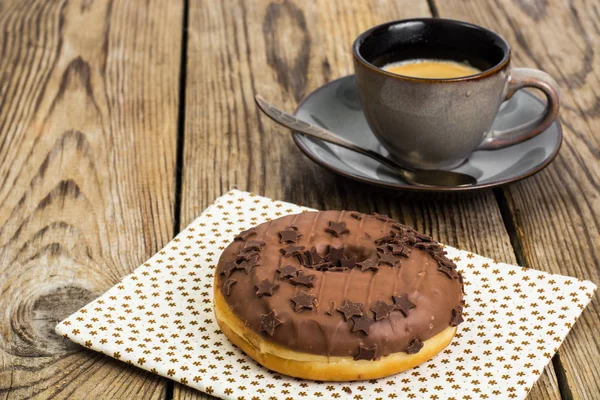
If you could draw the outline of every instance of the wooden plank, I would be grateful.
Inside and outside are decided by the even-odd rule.
[[[174,196],[182,8],[182,3],[153,0],[51,2],[15,0],[0,2],[0,206],[0,398],[129,398],[162,399],[166,380],[97,353],[85,350],[54,334],[56,323],[105,291],[170,240],[173,234]]]
[[[467,20],[489,27],[504,36],[513,45],[514,65],[535,67],[545,70],[557,79],[562,89],[562,108],[560,114],[565,136],[565,140],[556,161],[537,176],[505,189],[506,204],[510,211],[522,252],[523,262],[529,267],[572,276],[600,283],[600,259],[597,251],[600,246],[600,103],[600,70],[594,67],[600,63],[600,12],[597,1],[579,0],[570,2],[552,1],[529,2],[504,0],[468,1],[451,0],[437,2],[440,16]],[[597,294],[559,350],[559,362],[565,369],[560,371],[562,392],[567,396],[584,399],[597,399],[600,393],[600,337],[597,333],[600,325],[600,299]]]
[[[178,383],[175,384],[173,395],[173,399],[182,400],[212,400],[217,398],[196,390]]]
[[[371,26],[393,19],[430,15],[426,1],[361,1],[325,0],[313,2],[228,0],[216,3],[190,2],[190,12],[185,114],[182,226],[192,221],[216,197],[235,187],[271,197],[321,209],[341,208],[389,214],[408,223],[446,243],[510,263],[516,262],[513,250],[494,196],[491,191],[461,197],[447,196],[438,199],[409,197],[405,194],[364,185],[338,177],[311,163],[295,146],[288,132],[260,115],[252,102],[255,92],[292,111],[300,99],[324,83],[353,71],[350,44],[359,33]],[[551,365],[532,391],[531,399],[556,399],[560,397]],[[174,398],[192,398],[194,393],[175,383]]]

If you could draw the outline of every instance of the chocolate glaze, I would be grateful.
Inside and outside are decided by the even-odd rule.
[[[224,298],[233,312],[247,326],[265,339],[292,350],[319,355],[356,357],[359,347],[377,349],[376,358],[398,352],[415,351],[415,345],[436,335],[457,321],[457,310],[461,309],[463,287],[459,276],[440,271],[440,256],[446,266],[454,264],[448,260],[426,246],[414,247],[414,238],[428,238],[424,235],[410,231],[408,243],[403,244],[411,251],[405,256],[399,256],[393,266],[382,264],[375,270],[368,268],[362,271],[360,265],[350,269],[332,268],[321,270],[301,265],[302,255],[290,256],[291,251],[282,251],[290,243],[281,243],[279,232],[294,226],[301,235],[292,246],[301,246],[308,251],[314,247],[321,257],[325,257],[329,247],[344,248],[344,258],[356,257],[358,263],[370,258],[376,261],[384,255],[377,248],[376,240],[403,226],[386,217],[339,211],[324,211],[289,215],[257,226],[250,239],[233,241],[224,251],[217,266],[216,283],[220,289],[229,275],[238,282]],[[353,332],[353,320],[345,321],[343,314],[332,310],[332,304],[341,306],[346,300],[363,304],[364,316],[373,320],[366,335],[363,331]],[[405,295],[416,306],[409,310],[406,317],[399,309],[392,310],[387,317],[377,321],[371,310],[379,301],[394,305],[392,296]],[[259,247],[258,265],[247,272],[242,268],[231,271],[229,262],[234,261],[246,245],[246,241],[253,241],[252,249]],[[296,266],[301,273],[314,275],[312,288],[292,284],[289,279],[281,279],[278,270],[288,265]],[[304,292],[317,296],[313,308],[295,312],[292,297]],[[261,316],[273,311],[281,323],[275,328],[272,336],[260,332]],[[279,288],[270,296],[257,296],[255,286],[265,279],[279,283]],[[330,233],[330,221],[343,222],[349,232],[336,236]],[[265,246],[257,246],[258,241],[264,241]]]

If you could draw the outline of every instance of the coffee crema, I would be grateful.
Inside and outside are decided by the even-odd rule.
[[[383,69],[389,72],[400,75],[418,78],[433,79],[448,79],[457,78],[474,75],[482,72],[478,69],[473,67],[468,64],[449,60],[427,59],[415,59],[391,63],[384,66]]]

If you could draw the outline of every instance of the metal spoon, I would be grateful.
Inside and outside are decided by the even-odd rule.
[[[260,95],[256,95],[255,100],[260,110],[274,121],[292,130],[317,139],[334,144],[364,155],[373,159],[383,164],[397,172],[406,182],[419,186],[436,187],[456,187],[469,186],[476,183],[476,179],[469,175],[456,172],[440,170],[409,170],[386,157],[372,150],[363,148],[331,132],[292,115],[277,108],[268,102]]]

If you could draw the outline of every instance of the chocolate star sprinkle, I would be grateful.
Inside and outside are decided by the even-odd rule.
[[[434,257],[437,257],[442,258],[451,262],[451,261],[446,258],[445,255],[449,254],[443,248],[439,251],[437,251],[434,253]]]
[[[413,230],[414,233],[417,238],[423,242],[433,242],[433,239],[429,236]]]
[[[455,268],[455,264],[445,256],[446,252],[436,252],[431,254],[434,259],[441,265],[445,265],[449,267],[454,269]]]
[[[290,228],[286,229],[286,230],[278,232],[278,234],[280,237],[280,243],[296,243],[299,237],[303,236],[295,230]]]
[[[296,276],[298,272],[298,268],[292,265],[286,265],[286,266],[278,268],[277,270],[279,273],[279,277],[280,279],[284,279]]]
[[[399,310],[403,313],[405,317],[408,316],[408,311],[411,309],[416,307],[417,306],[408,299],[408,295],[406,293],[399,296],[392,296],[393,300],[395,304],[395,310]]]
[[[438,254],[443,255],[447,254],[447,253],[442,246],[436,243],[434,243],[438,246],[432,246],[432,247],[428,249],[428,251],[431,255],[435,255]],[[425,244],[424,242],[423,244]]]
[[[446,252],[437,252],[432,254],[433,258],[441,265],[445,265],[453,269],[455,268],[455,264],[449,259],[445,256]]]
[[[319,255],[315,247],[312,247],[309,251],[305,252],[311,265],[315,265],[320,264],[322,263],[324,259]]]
[[[376,247],[377,252],[383,254],[391,253],[391,251],[388,243],[383,245],[379,246]]]
[[[361,214],[357,212],[351,212],[350,215],[350,217],[354,218],[358,220],[361,220],[362,218],[362,214]]]
[[[464,321],[464,320],[462,316],[462,309],[463,308],[460,307],[452,309],[452,314],[451,319],[450,326],[457,326]]]
[[[256,235],[256,229],[254,228],[250,228],[250,229],[240,232],[239,234],[235,236],[234,240],[239,241],[237,240],[242,240],[244,241],[248,239],[248,237],[255,235]]]
[[[312,268],[310,261],[308,257],[309,257],[307,252],[302,252],[296,255],[301,265],[305,266],[309,268]]]
[[[265,246],[266,244],[264,241],[260,240],[248,240],[245,245],[242,251],[244,252],[251,251],[260,251],[261,247]]]
[[[391,218],[385,215],[376,213],[372,213],[372,215],[375,219],[386,222],[390,220],[391,220]]]
[[[364,303],[358,302],[355,303],[348,300],[345,300],[342,306],[336,309],[343,314],[346,321],[354,316],[362,316],[363,314],[362,308]]]
[[[395,310],[395,305],[389,304],[386,303],[382,301],[378,301],[372,309],[371,307],[371,309],[375,315],[375,320],[378,321],[384,319],[388,317],[391,311]]]
[[[379,254],[378,264],[388,264],[389,266],[393,266],[399,262],[399,258],[398,260],[393,254],[389,253],[385,253],[383,254]]]
[[[398,244],[391,244],[393,245],[389,245],[390,250],[393,255],[398,256],[409,257],[411,250],[406,246]]]
[[[438,243],[432,242],[418,242],[420,243],[416,243],[414,247],[420,249],[430,252],[436,252],[441,250],[443,248]]]
[[[271,336],[273,336],[275,328],[281,324],[281,320],[278,319],[276,315],[274,310],[272,310],[267,314],[261,314],[261,322],[259,328],[259,332],[265,332]]]
[[[229,277],[233,271],[237,268],[238,268],[238,264],[236,262],[232,261],[227,261],[221,268],[219,272],[219,275],[224,275],[225,277]]]
[[[312,267],[318,270],[326,271],[329,270],[334,269],[331,267],[333,267],[332,263],[328,262],[322,262],[324,263],[317,264],[313,266]]]
[[[376,350],[377,346],[375,345],[369,348],[361,346],[360,344],[358,353],[354,358],[354,360],[365,360],[370,361],[375,359]]]
[[[396,237],[392,233],[391,231],[389,235],[386,235],[375,240],[375,244],[379,245],[390,242],[395,239],[393,238]]]
[[[315,277],[316,276],[312,274],[306,275],[301,271],[300,271],[297,276],[289,278],[290,283],[294,284],[295,285],[300,285],[305,286],[311,289],[314,285],[313,281]]]
[[[351,258],[342,258],[340,261],[341,267],[344,268],[351,269],[355,267],[357,263],[356,260],[357,260],[356,256],[352,256]]]
[[[423,346],[423,344],[418,338],[414,338],[416,339],[413,339],[405,350],[407,354],[415,354],[419,352]]]
[[[304,250],[304,246],[299,246],[289,245],[285,247],[280,249],[280,251],[283,255],[284,257],[288,258],[288,257],[300,255],[303,250]]]
[[[259,298],[263,296],[272,296],[274,291],[275,290],[279,288],[279,284],[276,282],[273,283],[268,280],[269,279],[265,279],[263,280],[257,284],[255,284],[255,288],[257,289],[256,294]]]
[[[333,266],[337,266],[339,262],[343,257],[344,249],[344,247],[338,248],[330,247],[329,250],[327,257],[327,260],[333,264]]]
[[[352,332],[356,332],[361,331],[368,335],[369,330],[371,326],[374,322],[373,319],[365,315],[364,315],[360,317],[353,317],[352,320],[354,324],[352,328]]]
[[[438,271],[442,272],[443,273],[451,279],[456,278],[458,278],[458,275],[457,275],[455,270],[452,268],[445,264],[441,264],[439,265],[438,266]]]
[[[242,252],[245,250],[242,250],[236,257],[236,261],[237,263],[241,263],[243,261],[247,261],[253,258],[258,258],[260,254],[258,251],[254,251]]]
[[[230,278],[231,279],[227,279],[223,284],[222,288],[222,292],[227,296],[229,296],[231,293],[231,289],[237,282],[237,280]]]
[[[330,300],[329,303],[329,309],[324,313],[330,316],[332,316],[334,311],[335,311],[335,302],[332,300]]]
[[[312,310],[314,306],[317,302],[316,296],[312,294],[302,291],[297,295],[291,298],[291,300],[294,304],[294,311],[298,313],[304,310],[304,309],[308,309]]]
[[[371,259],[367,259],[363,261],[356,264],[361,267],[361,271],[364,272],[368,270],[378,271],[379,267],[375,261]]]
[[[346,223],[344,222],[329,221],[329,225],[325,230],[325,232],[329,233],[336,237],[349,233],[349,231],[346,227]]]
[[[409,231],[405,232],[401,239],[401,241],[405,244],[411,245],[411,246],[418,242],[418,240],[415,235],[414,232],[415,231]]]
[[[251,269],[261,264],[258,262],[259,256],[260,255],[256,255],[256,256],[250,258],[250,259],[243,261],[239,264],[238,268],[242,268],[247,272],[245,273],[250,273]]]

